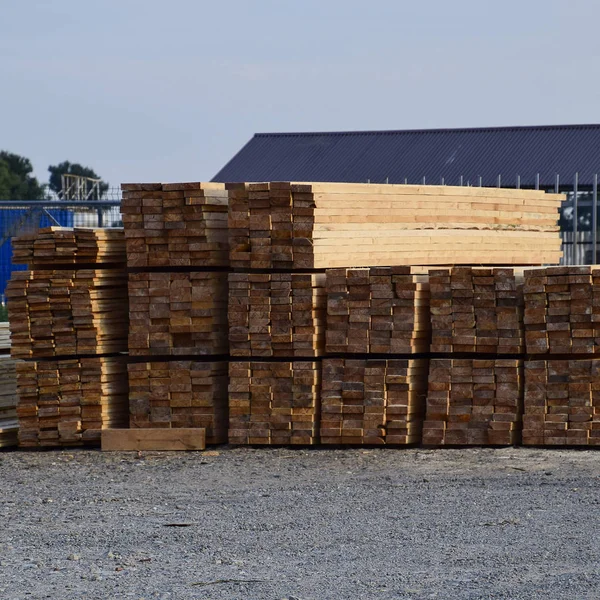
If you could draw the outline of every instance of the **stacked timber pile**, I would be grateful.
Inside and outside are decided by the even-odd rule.
[[[17,363],[17,377],[19,400],[17,411],[19,419],[19,445],[23,447],[50,446],[64,446],[88,444],[98,445],[100,441],[100,431],[104,429],[123,426],[127,419],[128,404],[127,367],[125,357],[90,357],[86,358],[67,358],[60,360],[21,361]]]
[[[138,429],[165,428],[205,428],[207,443],[220,443],[227,440],[227,357],[229,353],[227,316],[229,252],[227,223],[228,195],[223,184],[191,182],[164,184],[123,184],[122,208],[129,270],[129,298],[130,308],[129,353],[139,361],[129,367],[129,380],[131,388],[130,427]]]
[[[526,360],[525,365],[525,385],[523,425],[523,444],[528,445],[600,445],[600,359],[575,359]]]
[[[131,356],[212,355],[228,354],[227,318],[227,272],[149,272],[129,273],[129,304],[130,308],[129,351]]]
[[[117,269],[39,269],[13,272],[12,277],[7,286],[6,294],[12,337],[12,357],[17,358],[34,358],[114,353],[127,351],[127,276],[123,268]]]
[[[207,362],[184,360],[167,361],[136,363],[129,364],[130,412],[130,423],[132,428],[204,428],[206,432],[206,442],[210,444],[227,442],[228,417],[227,412],[227,380],[228,366],[226,361]]]
[[[53,227],[47,227],[33,233],[21,235],[12,239],[13,254],[12,261],[16,264],[28,264],[30,269],[46,267],[56,268],[57,265],[104,265],[111,264],[120,265],[125,263],[125,241],[123,230],[118,228],[113,229]]]
[[[423,443],[433,445],[508,445],[520,443],[520,424],[522,412],[523,359],[493,358],[488,359],[432,359],[430,365],[427,398],[427,418],[423,427]]]
[[[427,352],[429,348],[430,327],[429,312],[429,288],[426,275],[411,274],[411,267],[380,267],[349,269],[327,269],[327,316],[326,349],[328,354],[351,353],[410,354]]]
[[[429,273],[432,335],[431,351],[435,353],[457,353],[472,352],[490,354],[518,354],[524,352],[522,270],[511,268],[486,268],[462,266],[443,269],[431,269]]]
[[[39,239],[33,235],[16,238],[17,260],[27,262],[32,270],[15,272],[7,288],[8,309],[11,332],[13,358],[26,359],[17,366],[19,441],[21,446],[54,446],[99,443],[101,429],[123,424],[127,411],[127,390],[126,367],[123,357],[114,356],[127,350],[127,279],[124,267],[124,236],[122,230],[49,228],[41,230]]]
[[[133,268],[164,267],[222,267],[227,264],[229,251],[227,222],[228,204],[228,195],[223,184],[215,183],[192,182],[167,184],[122,184],[123,198],[121,205],[125,230],[128,266]]]
[[[235,357],[320,357],[324,351],[325,313],[325,274],[297,273],[233,273],[229,275],[229,339],[231,355]]]
[[[318,436],[320,404],[319,400],[321,368],[320,361],[231,361],[229,367],[229,442],[233,444],[257,444],[276,445],[285,444],[311,445],[318,442]]]
[[[468,264],[541,264],[558,262],[561,255],[561,243],[557,227],[558,210],[563,196],[536,191],[463,187],[325,183],[272,182],[227,185],[230,196],[229,228],[231,266],[242,269],[300,269],[371,266]]]
[[[595,266],[572,266],[568,267],[550,267],[526,270],[524,290],[525,306],[525,330],[528,359],[525,363],[525,386],[523,428],[523,443],[527,445],[596,445],[600,443],[600,397],[598,397],[600,368],[600,359],[596,358],[600,351],[600,268]]]
[[[371,445],[416,443],[420,441],[425,405],[428,365],[428,361],[424,359],[361,359],[325,358],[323,365],[323,379],[321,396],[322,412],[320,435],[322,444],[364,444]]]
[[[0,323],[0,448],[17,445],[18,441],[18,424],[16,408],[18,399],[17,394],[15,361],[10,355],[10,335],[8,323]]]
[[[600,268],[588,266],[566,266],[525,270],[524,298],[525,302],[525,333],[528,354],[550,354],[554,355],[577,354],[595,354],[600,352],[600,309]]]

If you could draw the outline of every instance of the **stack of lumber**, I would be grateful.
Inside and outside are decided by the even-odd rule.
[[[229,339],[231,355],[237,357],[269,357],[304,358],[321,356],[324,350],[325,310],[325,274],[295,273],[230,273],[229,278]]]
[[[247,269],[311,269],[359,266],[474,264],[538,264],[558,262],[561,256],[561,244],[557,223],[559,206],[564,196],[537,191],[463,187],[326,183],[271,182],[227,185],[230,197],[229,225],[231,267]]]
[[[115,353],[127,351],[127,277],[123,269],[89,269],[37,270],[13,272],[6,291],[12,338],[12,354],[14,358],[34,358]]]
[[[285,361],[281,362],[267,361],[231,361],[229,365],[229,442],[233,444],[262,444],[273,445],[286,444],[310,445],[318,443],[319,397],[321,379],[321,362],[313,361]]]
[[[524,318],[527,353],[560,355],[571,354],[597,354],[600,350],[600,272],[600,268],[588,266],[568,266],[564,267],[550,267],[526,270],[524,288],[525,310]]]
[[[425,275],[411,274],[410,266],[342,269],[327,269],[327,314],[326,349],[329,354],[349,353],[413,354],[429,351],[430,324],[429,317],[429,287]]]
[[[488,359],[431,359],[428,383],[426,420],[423,426],[423,443],[434,445],[478,445],[482,444],[501,445],[511,445],[519,442],[522,410],[523,368],[523,359],[492,358]]]
[[[506,268],[483,268],[467,266],[458,266],[444,269],[430,269],[429,274],[432,336],[431,351],[437,353],[473,353],[496,354],[503,355],[524,353],[522,277],[522,269]]]
[[[109,265],[125,264],[125,239],[123,229],[117,228],[82,228],[50,227],[40,229],[33,233],[22,235],[12,238],[13,255],[11,260],[16,264],[28,264],[30,268],[40,268],[44,267],[55,268],[59,265]]]
[[[8,322],[0,322],[0,353],[10,353],[11,344],[10,333],[10,327]]]
[[[420,441],[424,413],[427,384],[428,361],[424,359],[361,359],[325,358],[323,362],[323,377],[321,397],[322,413],[320,434],[322,444],[362,444],[371,445],[416,443]]]
[[[525,360],[525,380],[523,430],[523,444],[528,445],[600,445],[600,359],[552,359],[548,360]]]
[[[208,355],[226,354],[228,350],[227,317],[227,272],[140,272],[129,274],[129,353],[133,356]]]
[[[192,183],[152,184],[122,184],[123,198],[121,205],[127,249],[127,263],[129,267],[175,267],[179,266],[194,267],[219,267],[228,266],[228,231],[227,227],[228,195],[223,184],[196,182]]]
[[[129,364],[130,414],[130,428],[206,428],[206,443],[212,444],[227,442],[228,407],[227,390],[227,361],[210,361],[169,360]]]
[[[0,447],[13,446],[17,444],[18,423],[16,408],[18,399],[17,395],[16,372],[15,361],[9,355],[4,353],[0,355]]]
[[[19,420],[19,444],[23,447],[98,444],[100,440],[100,429],[120,427],[127,423],[128,399],[126,364],[124,357],[93,357],[58,360],[28,361],[17,362],[17,382],[19,398],[17,409]]]

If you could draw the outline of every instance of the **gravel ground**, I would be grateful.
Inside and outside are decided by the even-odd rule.
[[[378,449],[316,450],[223,448],[203,453],[102,453],[98,451],[0,452],[0,599],[70,599],[299,599],[303,600],[421,598],[600,599],[600,454],[590,451],[519,449],[406,450]]]

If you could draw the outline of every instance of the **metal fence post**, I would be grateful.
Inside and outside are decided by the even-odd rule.
[[[578,190],[578,173],[575,173],[573,187],[573,233],[574,255],[573,259],[575,266],[579,264],[579,256],[578,249],[579,251],[578,234],[578,202],[577,198]]]
[[[597,230],[598,226],[597,222],[598,210],[598,174],[594,174],[593,178],[592,207],[592,264],[597,264]]]

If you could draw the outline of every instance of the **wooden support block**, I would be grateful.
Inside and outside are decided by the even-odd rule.
[[[175,451],[204,450],[206,446],[205,428],[180,428],[178,429],[107,429],[102,431],[101,438],[101,451]]]

